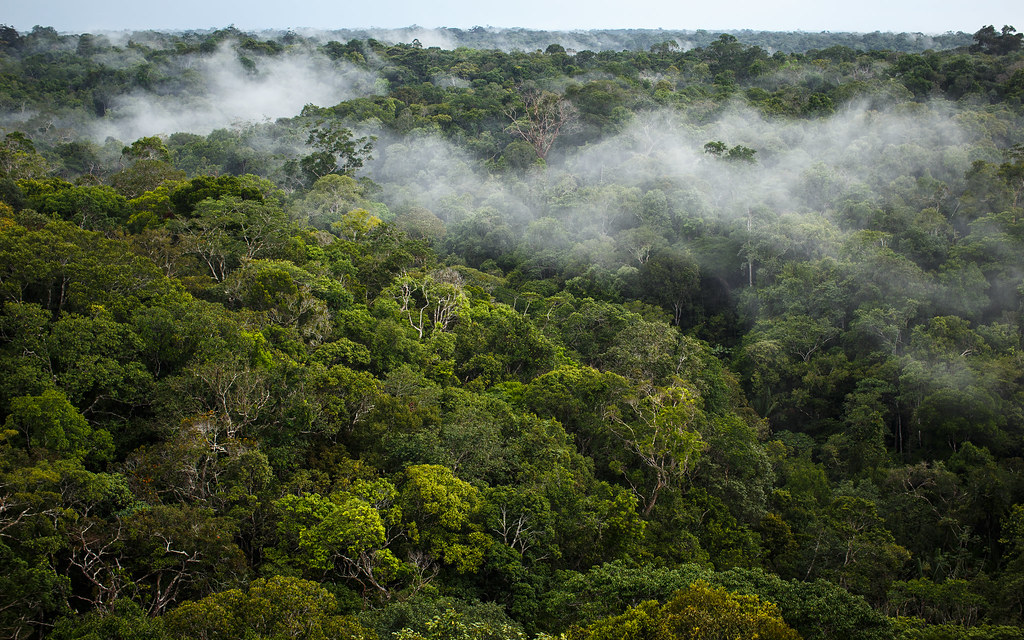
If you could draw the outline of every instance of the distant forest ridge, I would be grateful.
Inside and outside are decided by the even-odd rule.
[[[449,28],[427,28],[413,25],[408,27],[393,29],[327,29],[301,28],[291,32],[313,39],[345,41],[353,39],[374,39],[390,44],[420,42],[424,47],[489,49],[531,51],[557,44],[569,50],[584,50],[599,51],[614,50],[649,51],[652,47],[673,46],[683,50],[707,47],[723,33],[733,35],[746,44],[760,47],[770,52],[798,53],[835,46],[844,46],[857,50],[887,50],[911,53],[956,49],[972,44],[972,34],[960,31],[941,34],[874,32],[869,33],[735,30],[634,29],[572,30],[551,31],[520,28],[474,27],[469,29]],[[263,37],[282,36],[290,32],[285,30],[255,31]],[[135,33],[129,36],[136,41],[141,34]],[[206,33],[202,30],[191,33]]]

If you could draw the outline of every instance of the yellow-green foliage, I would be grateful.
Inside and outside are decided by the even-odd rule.
[[[295,578],[278,576],[273,578],[255,580],[247,591],[234,589],[214,594],[195,602],[187,602],[165,616],[166,628],[173,637],[202,638],[208,640],[247,638],[292,638],[298,640],[344,639],[349,640],[370,640],[376,636],[347,617],[338,615],[336,599],[317,583]]]
[[[623,614],[600,621],[586,628],[573,627],[567,634],[569,640],[799,640],[800,635],[783,621],[776,606],[753,595],[734,594],[721,587],[714,587],[703,581],[698,581],[678,593],[663,606],[654,601],[648,601],[629,609]]]

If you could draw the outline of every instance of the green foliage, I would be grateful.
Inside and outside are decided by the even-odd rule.
[[[704,153],[711,155],[715,157],[733,162],[755,163],[754,157],[756,150],[740,145],[729,147],[724,143],[720,141],[712,141],[704,144]]]
[[[162,618],[149,618],[138,605],[131,600],[124,599],[115,601],[110,611],[104,613],[90,612],[81,616],[62,618],[56,625],[53,630],[47,637],[63,640],[91,640],[99,638],[114,640],[163,640],[173,637],[166,631]]]
[[[1014,27],[1004,25],[998,33],[992,25],[987,25],[973,35],[974,42],[969,49],[973,52],[982,52],[995,55],[1004,55],[1020,49],[1024,38],[1024,34],[1016,33]]]
[[[555,348],[527,319],[502,305],[477,304],[469,308],[466,319],[455,326],[456,343],[455,358],[457,365],[455,373],[461,379],[484,387],[511,380],[527,381],[549,369],[555,362]]]
[[[474,622],[466,623],[463,616],[450,608],[442,614],[434,617],[426,623],[423,633],[404,628],[392,635],[397,640],[484,640],[496,639],[523,640],[526,636],[518,629],[506,623],[495,626],[480,622]]]
[[[244,637],[267,639],[285,637],[307,640],[325,640],[329,638],[343,638],[347,640],[370,640],[374,635],[346,616],[339,615],[336,599],[322,586],[316,583],[296,578],[279,576],[268,579],[256,579],[245,591],[236,589],[220,592],[194,602],[187,602],[163,617],[169,637],[203,637],[215,640]]]
[[[627,610],[624,614],[595,623],[584,629],[572,628],[566,636],[571,639],[578,638],[608,639],[617,638],[653,639],[670,638],[762,638],[797,639],[801,637],[781,619],[775,606],[756,597],[733,594],[720,587],[716,588],[703,581],[699,581],[678,592],[662,607],[655,601],[648,601]]]
[[[43,156],[37,152],[31,140],[21,132],[12,132],[6,134],[0,149],[0,175],[6,180],[14,181],[25,180],[34,180],[44,177],[48,171],[48,164]]]
[[[386,546],[394,534],[389,535],[388,530],[396,526],[401,513],[387,508],[383,513],[364,497],[350,493],[337,493],[328,498],[315,494],[301,496],[289,495],[274,502],[274,506],[280,515],[277,526],[281,542],[278,549],[284,562],[301,567],[304,573],[327,578],[348,578],[359,584],[364,595],[375,594],[389,597],[391,585],[406,571],[402,564]],[[378,492],[384,504],[392,503],[396,492],[389,483],[383,482]],[[358,484],[355,493],[360,493]]]
[[[356,617],[363,625],[376,631],[379,637],[394,637],[399,634],[415,638],[467,638],[495,640],[522,637],[522,632],[500,607],[492,603],[485,603],[440,596],[422,591],[408,599],[394,602],[380,609],[362,612]]]
[[[375,137],[364,137],[353,139],[352,131],[335,123],[320,121],[310,127],[306,144],[313,147],[315,151],[299,160],[298,167],[307,181],[311,184],[320,179],[331,174],[350,175],[363,166],[364,162],[369,159]]]
[[[58,179],[46,180],[20,180],[19,186],[26,199],[26,204],[36,210],[73,223],[78,226],[90,230],[110,230],[127,221],[129,210],[127,200],[112,188],[107,186],[77,186]]]
[[[436,465],[418,465],[408,467],[405,472],[406,480],[402,488],[399,502],[403,515],[410,528],[410,536],[414,542],[420,542],[435,560],[454,567],[460,573],[472,572],[478,569],[491,542],[491,538],[482,532],[478,519],[482,499],[475,487],[455,477],[449,468]]]
[[[110,434],[102,430],[94,432],[85,419],[70,403],[64,394],[55,390],[48,390],[37,396],[24,396],[11,399],[9,413],[4,425],[6,437],[13,441],[22,443],[29,454],[38,455],[50,452],[76,459],[90,458],[96,461],[102,461],[110,455],[112,448]]]
[[[297,33],[144,33],[115,44],[104,36],[0,27],[0,105],[13,114],[0,146],[0,630],[3,637],[512,638],[569,630],[569,637],[1016,638],[1022,621],[1021,331],[1022,173],[1020,33],[988,26],[972,35],[579,32],[572,52],[555,35],[509,30],[499,51],[485,29],[445,30],[454,48],[384,43],[357,31],[325,44]],[[198,60],[228,49],[253,82],[273,82],[272,64],[311,55],[326,82],[358,69],[380,79],[363,96],[264,123],[95,144],[77,136],[94,116],[116,128],[123,95],[194,107],[209,97]]]
[[[926,625],[922,621],[912,618],[901,619],[901,632],[898,638],[912,640],[961,640],[1015,640],[1023,636],[1020,627],[988,625],[981,625],[970,627],[966,627],[955,625]]]

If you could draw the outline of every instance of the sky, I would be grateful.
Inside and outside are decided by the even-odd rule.
[[[0,12],[0,22],[25,32],[36,25],[55,27],[60,32],[76,33],[143,29],[170,30],[220,28],[232,25],[242,30],[302,28],[396,28],[409,26],[470,28],[474,26],[513,27],[553,30],[637,28],[797,31],[910,32],[937,34],[953,31],[975,32],[984,25],[1013,25],[1024,31],[1024,3],[1019,0],[859,0],[855,1],[801,0],[520,0],[501,2],[474,0],[394,0],[382,1],[352,0],[177,0],[168,4],[140,0],[34,0],[2,0],[8,6]]]

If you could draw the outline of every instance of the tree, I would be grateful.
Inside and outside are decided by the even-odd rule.
[[[1005,151],[1008,160],[1001,164],[997,172],[999,176],[1003,178],[1013,195],[1012,206],[1017,207],[1024,203],[1024,144],[1017,144]]]
[[[364,186],[348,175],[340,175],[332,173],[317,179],[308,192],[296,203],[295,207],[299,215],[307,220],[315,228],[329,230],[333,228],[334,224],[342,222],[344,214],[359,209],[368,210],[374,207],[366,197]]]
[[[197,206],[202,202],[209,199],[216,200],[230,196],[243,200],[262,203],[279,200],[283,193],[271,182],[250,174],[240,176],[232,175],[211,176],[201,175],[175,187],[169,197],[174,209],[174,216],[182,218],[190,218],[195,216]]]
[[[879,516],[875,504],[863,498],[850,496],[838,496],[831,502],[818,525],[814,543],[808,541],[806,550],[810,556],[806,576],[811,577],[824,576],[854,593],[864,595],[874,602],[881,601],[889,585],[911,555],[905,548],[897,544]]]
[[[127,199],[112,188],[105,185],[97,186],[75,185],[59,179],[52,178],[44,180],[21,180],[19,184],[30,206],[40,212],[51,214],[61,219],[71,222],[84,229],[104,231],[111,231],[127,221],[130,213]]]
[[[0,178],[6,178],[14,181],[27,179],[32,180],[42,179],[47,173],[49,169],[48,164],[43,156],[37,152],[33,143],[28,137],[19,132],[13,132],[5,135],[0,147]]]
[[[676,329],[661,321],[650,321],[641,319],[625,325],[615,336],[614,343],[600,356],[600,366],[621,375],[643,389],[649,390],[655,386],[667,383],[671,375],[679,373],[687,341],[681,339]]]
[[[148,396],[152,389],[152,378],[138,359],[143,344],[128,325],[114,321],[110,314],[98,310],[92,318],[67,312],[51,325],[48,347],[51,372],[55,381],[87,418],[95,421],[103,417],[115,416],[126,419],[149,403]]]
[[[206,416],[199,423],[207,437],[216,445],[221,434],[228,438],[244,435],[257,423],[274,396],[271,388],[267,368],[259,366],[261,356],[266,357],[256,345],[255,354],[220,354],[191,364],[185,375],[177,380],[178,391],[185,392],[186,400]]]
[[[186,597],[196,597],[239,582],[243,579],[246,571],[243,555],[235,542],[236,524],[228,518],[214,516],[210,511],[184,505],[180,506],[160,506],[140,511],[126,519],[126,551],[136,559],[128,561],[135,569],[135,583],[142,588],[151,613],[160,613]]]
[[[595,623],[584,629],[572,627],[567,634],[567,640],[744,640],[748,638],[761,638],[765,640],[800,640],[800,635],[783,621],[775,605],[752,595],[738,595],[700,580],[678,592],[663,607],[655,601],[648,601],[628,609],[624,614]]]
[[[391,294],[399,305],[398,313],[406,319],[421,339],[432,333],[449,331],[452,326],[469,307],[469,300],[463,289],[464,282],[462,276],[454,269],[446,268],[435,271],[420,278],[407,274],[401,277],[391,288]]]
[[[208,268],[210,276],[217,282],[223,282],[230,272],[242,261],[275,256],[286,241],[288,226],[287,218],[281,206],[275,201],[260,201],[227,195],[216,199],[208,198],[197,204],[192,218],[174,221],[171,227],[180,237],[181,244],[186,252],[197,256]]]
[[[313,147],[315,151],[299,160],[299,166],[309,184],[329,174],[352,175],[369,159],[376,138],[366,136],[354,139],[352,131],[333,122],[319,121],[310,128],[306,144]]]
[[[912,580],[893,583],[887,595],[887,607],[892,615],[898,618],[912,616],[926,620],[932,624],[954,624],[970,627],[978,623],[979,614],[987,605],[986,598],[976,589],[972,590],[970,581],[960,579],[948,579],[937,583],[925,577]]]
[[[1014,504],[1007,515],[1003,518],[1000,541],[1004,549],[1002,556],[1004,570],[1000,578],[1000,600],[997,605],[1002,616],[1009,622],[1020,624],[1024,617],[1024,566],[1024,504]]]
[[[171,155],[165,143],[158,137],[154,136],[139,138],[129,146],[125,146],[122,150],[122,157],[136,161],[145,159],[148,160],[157,160],[167,162],[171,161]]]
[[[406,599],[391,603],[385,608],[361,612],[358,616],[359,622],[376,631],[378,638],[389,638],[394,640],[400,637],[418,640],[425,638],[433,640],[522,640],[522,629],[505,612],[501,606],[493,602],[481,602],[450,596],[444,597],[422,591]]]
[[[699,268],[693,257],[682,247],[674,247],[666,249],[654,249],[648,259],[639,266],[639,286],[643,299],[671,311],[674,325],[680,328],[692,305],[692,301],[699,290]]]
[[[561,134],[572,129],[577,124],[578,110],[567,100],[558,94],[549,91],[520,87],[517,93],[517,102],[505,110],[505,114],[511,122],[506,128],[508,132],[520,137],[531,145],[539,158],[544,160],[555,142]]]
[[[554,362],[555,348],[530,320],[504,305],[494,305],[477,303],[467,309],[460,322],[456,323],[453,330],[456,337],[455,353],[456,375],[466,382],[480,380],[476,384],[488,385],[512,379],[529,380],[550,368]]]
[[[17,472],[0,475],[0,634],[13,640],[32,638],[57,616],[70,612],[68,597],[72,587],[66,572],[56,570],[53,555],[65,548],[60,529],[74,514],[61,506],[51,484],[59,479],[59,474],[44,466],[21,469]],[[0,434],[0,456],[8,458],[7,446]]]
[[[644,516],[651,514],[661,492],[687,479],[706,445],[699,431],[704,416],[698,405],[698,396],[686,383],[677,379],[669,386],[656,388],[649,394],[643,394],[627,400],[626,404],[632,409],[632,414],[625,413],[612,406],[607,415],[611,429],[654,476],[646,488],[635,481],[629,465],[617,464],[643,505]]]
[[[367,491],[367,497],[375,496],[382,509],[378,509],[365,498],[355,494],[361,489],[370,489],[368,485],[357,486],[354,493],[344,492],[327,497],[316,494],[286,496],[273,503],[281,515],[277,526],[283,542],[279,548],[286,558],[314,575],[325,578],[343,577],[359,584],[364,598],[377,597],[387,599],[391,597],[392,583],[408,571],[387,547],[393,540],[399,512],[391,509],[398,493],[386,480],[376,484],[377,491]]]
[[[5,429],[17,434],[29,453],[35,455],[49,451],[80,459],[87,457],[97,460],[103,460],[111,453],[112,445],[110,434],[103,430],[93,430],[86,420],[70,403],[62,392],[55,390],[47,390],[38,396],[25,396],[12,399],[10,403],[10,412],[4,425]]]
[[[116,601],[108,612],[89,611],[83,615],[66,617],[58,621],[47,637],[56,640],[90,640],[94,638],[102,638],[106,640],[170,640],[162,618],[152,618],[135,602],[125,597]]]
[[[230,274],[224,283],[225,292],[230,301],[263,314],[274,326],[292,329],[308,344],[314,347],[320,344],[330,332],[329,310],[326,303],[311,290],[310,285],[315,283],[314,276],[286,261],[251,260]]]
[[[458,478],[448,468],[438,465],[414,465],[405,470],[406,481],[401,490],[400,503],[404,517],[409,524],[411,537],[427,554],[422,563],[429,565],[436,561],[452,566],[460,573],[475,572],[480,566],[491,540],[482,530],[478,515],[482,506],[482,498],[478,489]]]
[[[111,518],[81,517],[71,532],[71,547],[68,561],[74,572],[90,587],[83,598],[99,609],[109,608],[118,597],[135,597],[142,601],[150,615],[158,615],[184,599],[203,595],[240,581],[244,573],[242,553],[234,543],[234,525],[225,518],[213,516],[212,510],[188,506],[161,505],[137,510]]]
[[[175,186],[186,177],[185,171],[174,168],[168,161],[148,158],[140,158],[123,170],[110,178],[111,183],[120,194],[133,201],[158,188],[164,185]]]
[[[466,616],[452,609],[448,609],[442,614],[435,616],[426,622],[424,631],[420,632],[406,627],[393,634],[394,640],[527,640],[522,630],[508,623],[493,623],[466,621]]]
[[[714,581],[715,574],[711,568],[689,563],[672,566],[655,566],[648,562],[638,563],[632,560],[616,560],[595,566],[584,572],[570,571],[560,572],[544,596],[543,605],[546,613],[553,618],[553,629],[560,630],[573,626],[583,627],[620,614],[630,608],[652,600],[668,600],[675,593],[698,580]]]
[[[1021,48],[1024,41],[1024,34],[1016,32],[1014,27],[1006,25],[997,33],[993,25],[987,25],[972,35],[975,42],[968,49],[973,53],[981,52],[996,55],[1004,55],[1015,51]]]
[[[277,576],[267,579],[257,579],[246,590],[232,589],[208,596],[198,601],[185,603],[163,617],[167,630],[172,637],[208,640],[235,640],[241,638],[271,639],[286,638],[297,640],[369,640],[374,636],[350,618],[340,615],[339,606],[335,597],[318,583],[293,577]]]
[[[39,395],[53,384],[46,343],[51,315],[39,305],[6,301],[0,309],[0,378],[6,382],[0,388],[0,411],[7,412],[12,397]]]
[[[703,146],[704,153],[714,157],[732,162],[737,162],[752,163],[756,162],[755,158],[756,150],[740,145],[736,145],[730,148],[724,143],[720,141],[710,141]]]

